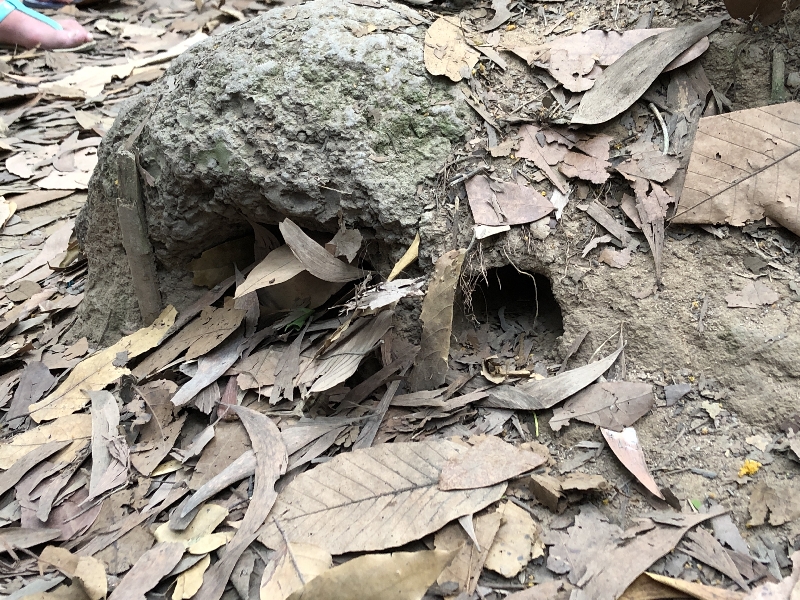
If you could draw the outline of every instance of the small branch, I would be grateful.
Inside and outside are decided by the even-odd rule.
[[[650,102],[648,106],[655,116],[662,130],[663,136],[663,147],[662,154],[667,155],[669,148],[669,136],[667,127],[665,122],[660,112],[654,103]]]

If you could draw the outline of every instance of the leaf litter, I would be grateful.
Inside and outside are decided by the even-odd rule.
[[[169,59],[204,36],[182,35],[219,26],[195,7],[155,12],[153,28],[101,18],[93,22],[101,42],[122,43],[146,56],[90,69],[79,56],[71,73],[39,85],[55,113],[79,106],[55,145],[37,137],[38,149],[9,139],[7,200],[0,214],[7,233],[23,237],[48,232],[35,258],[9,272],[5,317],[9,351],[38,358],[9,379],[7,422],[16,424],[0,447],[4,489],[16,495],[0,509],[2,544],[14,566],[2,572],[3,593],[13,593],[27,582],[91,598],[142,598],[147,592],[186,598],[221,598],[238,558],[274,550],[255,577],[261,598],[373,598],[389,589],[398,597],[498,593],[486,570],[531,583],[531,568],[566,577],[506,596],[611,598],[631,597],[644,580],[697,597],[735,597],[725,589],[644,572],[670,550],[686,552],[747,590],[761,583],[738,572],[743,565],[696,523],[721,517],[714,501],[686,503],[699,513],[649,517],[626,531],[597,516],[586,499],[622,493],[627,484],[611,486],[601,477],[573,471],[558,478],[548,474],[554,459],[518,437],[540,425],[518,419],[556,407],[548,424],[555,431],[573,419],[597,425],[623,464],[656,496],[660,493],[630,426],[654,407],[651,385],[602,379],[624,357],[622,349],[554,377],[527,373],[478,389],[451,381],[453,314],[464,251],[454,250],[428,280],[423,307],[423,344],[409,376],[393,327],[395,302],[422,293],[424,278],[360,286],[333,326],[323,306],[347,284],[372,274],[358,260],[364,241],[358,231],[343,228],[325,245],[288,220],[279,225],[283,240],[262,253],[226,299],[239,258],[219,267],[246,244],[226,246],[196,265],[199,284],[229,282],[196,308],[177,316],[168,309],[155,326],[129,334],[110,349],[70,348],[55,338],[33,338],[38,347],[11,331],[23,320],[40,315],[45,326],[65,322],[82,297],[65,286],[82,285],[86,265],[74,242],[72,218],[43,219],[14,213],[78,197],[96,163],[94,149],[116,112],[82,102],[91,96],[122,99],[163,70],[134,71]],[[534,165],[540,173],[474,175],[464,181],[476,224],[511,227],[563,216],[577,178],[602,186],[619,172],[635,191],[623,214],[644,233],[659,269],[670,208],[701,214],[701,202],[717,212],[696,218],[729,225],[766,216],[790,229],[793,223],[773,200],[749,195],[744,207],[724,204],[728,189],[704,188],[698,202],[689,194],[700,169],[693,155],[683,195],[669,186],[688,158],[643,143],[629,155],[616,155],[616,136],[565,128],[558,114],[542,121],[505,121],[496,104],[489,101],[483,115],[511,125],[492,146]],[[637,59],[631,47],[668,32],[635,29],[620,34],[589,30],[529,48],[509,48],[554,77],[553,104],[577,113],[576,124],[593,111],[594,93],[606,94],[599,104],[625,110],[627,101],[603,80]],[[454,80],[473,78],[483,67],[479,52],[499,64],[497,28],[516,29],[517,5],[496,1],[473,31],[473,19],[448,16],[434,21],[426,36],[424,65]],[[614,268],[625,268],[636,251],[624,221],[600,216],[617,208],[602,197],[593,213],[612,229],[587,251]],[[792,487],[763,485],[751,496],[751,522],[780,526],[798,519]],[[453,442],[430,435],[446,418],[468,424],[480,410],[503,422],[498,430]],[[710,43],[703,37],[672,64],[656,67],[699,34],[675,29],[669,34],[680,39],[651,60],[641,83],[703,53]],[[731,307],[760,307],[780,298],[758,280],[727,301]],[[792,147],[772,163],[740,163],[741,190],[793,158]],[[265,290],[272,296],[269,325],[237,300]],[[424,245],[418,235],[388,281],[412,265]],[[253,14],[253,8],[238,3],[213,13],[223,21]],[[729,127],[753,126],[751,115],[733,113],[716,117]],[[351,396],[371,360],[382,363],[370,385]],[[774,119],[790,120],[792,104],[763,110]],[[580,512],[566,528],[557,521],[577,502]],[[54,569],[72,579],[71,587],[43,573]],[[726,545],[737,552],[748,549],[728,533]],[[482,93],[476,85],[470,99],[481,111]],[[396,415],[413,415],[427,407],[396,430]],[[755,598],[773,592],[764,585],[751,591]],[[34,114],[23,121],[33,129],[41,125]],[[36,93],[14,88],[22,99]],[[431,398],[410,397],[429,390]],[[70,525],[50,530],[53,521]]]

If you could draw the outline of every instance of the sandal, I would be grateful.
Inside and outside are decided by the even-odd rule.
[[[20,0],[0,0],[0,23],[10,14],[14,11],[17,10],[52,27],[55,30],[63,30],[63,27],[56,21],[28,7]]]

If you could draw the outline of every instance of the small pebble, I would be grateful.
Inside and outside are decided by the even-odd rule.
[[[800,72],[791,72],[787,77],[786,83],[787,87],[794,89],[800,87]]]

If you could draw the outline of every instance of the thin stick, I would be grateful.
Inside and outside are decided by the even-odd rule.
[[[273,518],[273,520],[283,539],[287,549],[287,554],[288,554],[297,573],[298,577],[303,585],[306,585],[306,581],[293,553],[290,546],[289,540],[285,532],[279,523],[278,520]]]
[[[667,155],[669,148],[669,136],[667,127],[665,122],[660,112],[654,103],[650,102],[648,106],[655,116],[662,130],[663,136],[663,147],[662,154]]]

